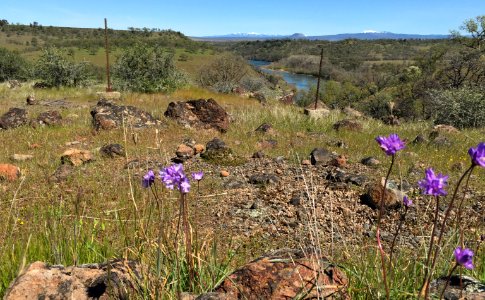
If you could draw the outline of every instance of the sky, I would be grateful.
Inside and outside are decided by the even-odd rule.
[[[116,29],[125,29],[129,27],[170,29],[179,31],[189,36],[207,36],[234,33],[286,34],[301,33],[308,35],[323,35],[343,33],[355,33],[367,31],[384,31],[398,33],[421,34],[448,34],[450,30],[459,28],[465,20],[485,14],[485,0],[306,0],[165,0],[154,1],[142,0],[131,1],[93,0],[41,0],[0,0],[0,19],[5,19],[12,23],[28,24],[35,21],[42,25],[94,28],[104,27],[104,18],[108,18],[108,27]]]

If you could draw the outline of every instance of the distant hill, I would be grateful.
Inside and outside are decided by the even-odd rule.
[[[365,32],[361,33],[347,33],[331,35],[307,36],[301,33],[297,33],[290,35],[272,35],[252,33],[239,33],[223,35],[198,37],[191,37],[192,39],[202,41],[246,41],[263,40],[286,39],[297,39],[316,40],[339,41],[347,39],[373,40],[386,39],[445,39],[449,38],[449,35],[435,34],[422,35],[418,34],[406,34],[386,32]]]

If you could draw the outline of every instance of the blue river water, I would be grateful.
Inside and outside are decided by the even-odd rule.
[[[295,86],[299,90],[309,90],[312,85],[317,85],[317,77],[309,75],[302,74],[298,74],[284,71],[265,68],[267,66],[271,63],[267,61],[253,60],[248,60],[249,64],[256,67],[261,69],[261,71],[270,74],[279,75],[288,83]]]

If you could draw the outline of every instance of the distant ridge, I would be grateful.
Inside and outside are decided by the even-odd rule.
[[[417,34],[407,34],[384,32],[367,31],[362,33],[347,33],[331,35],[307,36],[301,33],[297,33],[290,35],[274,35],[251,33],[237,33],[224,35],[197,37],[190,37],[191,39],[205,41],[241,41],[262,40],[285,39],[297,39],[316,40],[339,41],[347,39],[373,40],[384,39],[446,39],[450,37],[449,35],[435,34],[429,34],[425,35]]]

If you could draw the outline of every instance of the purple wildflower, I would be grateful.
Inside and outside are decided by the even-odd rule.
[[[461,247],[457,247],[454,252],[455,259],[458,264],[464,266],[465,268],[470,270],[474,268],[473,263],[473,255],[474,255],[473,251],[467,248],[463,249]]]
[[[439,196],[443,196],[447,194],[445,190],[449,176],[446,176],[440,173],[441,174],[436,175],[432,168],[427,168],[425,178],[418,182],[419,186],[423,191],[423,194],[428,195]]]
[[[485,168],[485,143],[483,142],[482,142],[478,144],[476,148],[471,147],[468,152],[472,160],[472,164],[474,165],[478,165]]]
[[[144,188],[148,188],[149,187],[154,183],[155,179],[155,175],[153,171],[154,170],[149,170],[143,177],[142,181],[142,185]]]
[[[403,202],[404,206],[408,207],[412,206],[413,203],[411,199],[410,199],[406,196],[403,197]]]
[[[188,179],[185,175],[183,169],[183,164],[175,164],[171,166],[166,168],[165,168],[159,172],[160,178],[167,188],[172,189],[177,189],[184,193],[188,193],[190,189],[190,184]]]
[[[202,179],[204,175],[205,174],[201,171],[197,172],[192,173],[192,178],[197,181],[203,180]]]
[[[395,155],[397,151],[399,151],[405,148],[405,142],[401,140],[397,134],[390,134],[389,137],[379,136],[375,139],[378,143],[379,145],[382,149],[388,156]]]

